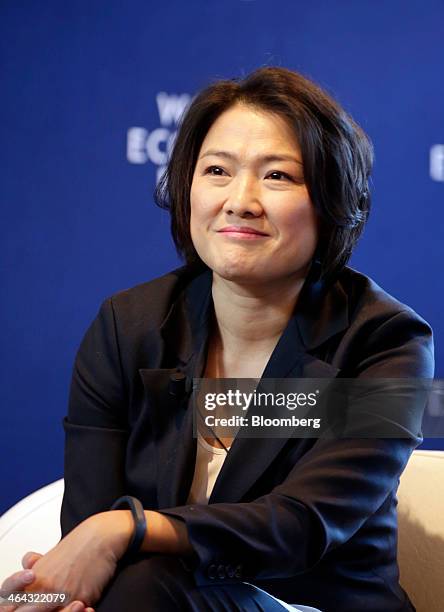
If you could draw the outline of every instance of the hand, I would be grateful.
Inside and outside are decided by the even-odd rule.
[[[98,514],[86,519],[44,556],[30,551],[23,557],[22,564],[26,570],[17,572],[4,581],[2,589],[6,591],[20,590],[28,592],[66,592],[71,601],[63,610],[75,611],[84,612],[92,612],[90,606],[98,600],[104,588],[114,574],[117,562],[126,550],[133,527],[130,511],[113,511]],[[60,604],[55,603],[46,605],[40,603],[21,606],[19,612],[40,612],[57,608]],[[3,612],[11,612],[18,607],[9,605]]]
[[[38,552],[28,551],[22,559],[22,563],[23,571],[16,572],[5,580],[1,588],[6,591],[24,591],[25,587],[31,584],[35,578],[34,572],[30,571],[37,560],[38,560],[44,556]],[[62,608],[60,612],[94,612],[94,608],[86,607],[81,601],[74,601],[67,606]],[[12,605],[3,607],[2,608],[2,612],[12,612],[18,608]]]

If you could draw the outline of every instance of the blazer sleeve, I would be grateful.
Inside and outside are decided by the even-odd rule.
[[[65,441],[64,471],[65,489],[61,512],[62,538],[88,516],[108,509],[115,499],[124,494],[124,472],[126,447],[128,435],[126,394],[123,382],[112,301],[108,299],[103,303],[97,316],[85,334],[75,360],[70,391],[68,414],[64,419]]]
[[[318,439],[313,446],[294,466],[284,481],[267,494],[247,503],[218,503],[207,505],[199,504],[166,509],[161,512],[185,521],[196,558],[195,577],[199,584],[215,583],[218,564],[234,565],[236,571],[232,580],[285,578],[308,570],[330,551],[349,540],[373,513],[377,511],[398,484],[398,480],[413,450],[421,441],[421,436],[369,439]],[[361,353],[363,357],[357,367],[357,377],[404,378],[432,378],[434,369],[432,333],[430,327],[411,310],[402,310],[383,323],[371,335]],[[405,397],[407,410],[422,411],[425,405],[414,395]]]

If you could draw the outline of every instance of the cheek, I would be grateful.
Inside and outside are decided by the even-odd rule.
[[[195,230],[199,228],[200,221],[202,214],[202,206],[201,199],[200,195],[198,191],[192,187],[190,193],[190,221],[191,231]]]
[[[287,213],[281,217],[281,227],[285,228],[284,230],[287,237],[291,239],[297,238],[306,242],[317,241],[318,233],[318,222],[315,210],[310,201],[306,201],[296,208],[294,207],[289,207]]]
[[[190,193],[191,218],[201,219],[207,217],[211,209],[211,199],[210,195],[207,190],[206,190],[201,187],[192,187]]]
[[[208,199],[202,191],[201,189],[191,189],[190,194],[190,230],[191,238],[196,248],[199,244],[202,249],[204,247],[205,233],[211,222],[211,210],[208,204]]]

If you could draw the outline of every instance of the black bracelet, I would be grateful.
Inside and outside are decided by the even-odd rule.
[[[136,498],[132,496],[123,496],[116,500],[109,510],[116,510],[128,507],[131,511],[134,522],[134,530],[130,541],[124,556],[125,560],[126,559],[139,552],[145,536],[146,530],[146,520],[142,503]]]

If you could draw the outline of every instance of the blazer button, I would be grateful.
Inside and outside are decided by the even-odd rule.
[[[234,577],[237,578],[241,578],[242,576],[242,565],[237,565],[235,569]]]
[[[216,577],[217,569],[216,565],[213,564],[209,566],[207,570],[207,576],[212,580],[214,580]]]
[[[217,574],[219,579],[225,579],[226,575],[225,567],[223,565],[219,565],[217,568]]]
[[[235,570],[233,566],[231,565],[227,565],[225,569],[226,569],[226,573],[229,578],[233,578],[235,574]]]

